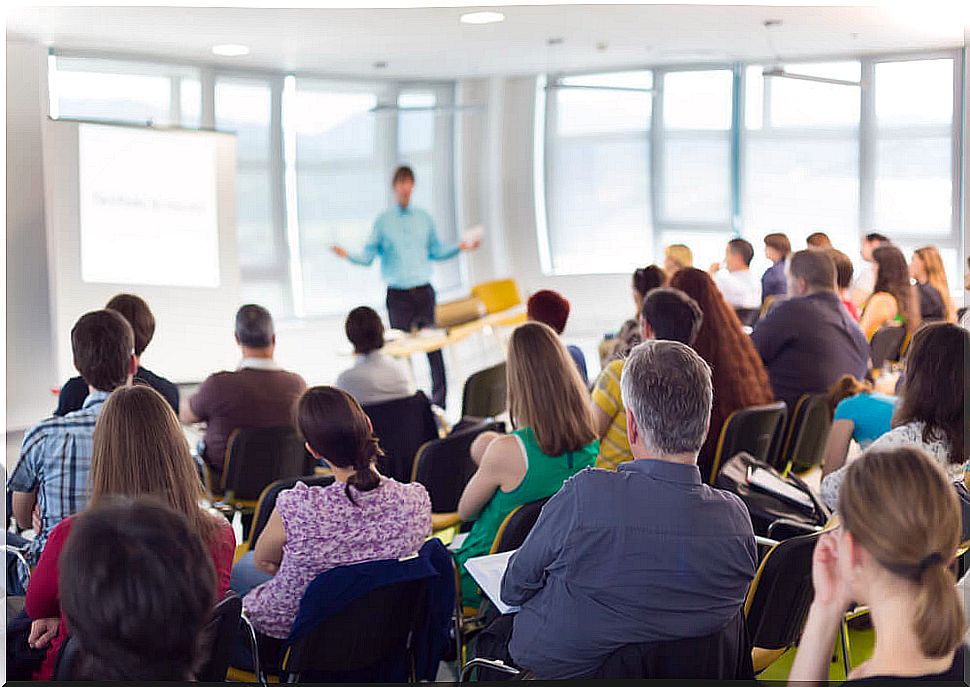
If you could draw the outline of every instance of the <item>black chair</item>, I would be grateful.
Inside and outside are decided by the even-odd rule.
[[[462,417],[491,418],[500,415],[507,409],[507,390],[506,363],[502,362],[494,366],[472,374],[466,381],[463,388],[462,407]]]
[[[742,325],[752,327],[756,324],[761,314],[761,307],[757,308],[733,308],[738,317]]]
[[[475,439],[485,431],[505,432],[505,424],[501,422],[480,422],[442,438],[427,442],[420,447],[414,457],[411,473],[411,481],[418,482],[425,486],[430,496],[432,509],[432,530],[437,531],[458,524],[457,506],[464,488],[477,468],[470,456],[470,448]]]
[[[211,619],[203,629],[202,638],[204,655],[207,657],[196,677],[199,682],[220,682],[225,680],[240,629],[242,606],[242,599],[235,592],[229,591],[223,599],[215,606]]]
[[[794,537],[773,544],[762,560],[749,588],[745,603],[744,610],[752,647],[752,661],[755,673],[760,672],[798,641],[814,595],[812,579],[812,556],[821,531]]]
[[[258,538],[268,521],[280,493],[293,487],[298,482],[302,482],[309,486],[328,486],[334,482],[334,477],[330,475],[309,475],[278,480],[265,488],[258,499],[248,537],[242,544],[243,548],[239,554],[254,550]]]
[[[907,331],[905,327],[898,325],[884,325],[875,332],[870,342],[870,370],[880,370],[885,362],[894,362],[899,360],[903,352]]]
[[[787,415],[787,408],[784,402],[780,401],[764,405],[748,407],[731,413],[723,424],[716,448],[710,474],[701,476],[713,486],[721,464],[731,457],[743,451],[774,466],[781,448],[783,432]]]
[[[546,497],[517,507],[509,514],[501,524],[495,536],[489,554],[501,553],[514,550],[520,547],[537,521],[543,507],[550,497]]]
[[[779,469],[784,475],[789,471],[801,473],[822,462],[825,447],[832,423],[832,415],[826,394],[803,394],[797,401],[787,428],[785,443],[778,464],[784,467]]]
[[[385,454],[378,464],[378,468],[382,474],[403,483],[410,480],[413,457],[421,445],[439,437],[437,425],[428,398],[421,390],[412,396],[362,407],[370,418],[376,435]]]
[[[304,676],[320,682],[355,682],[380,681],[380,674],[367,674],[385,661],[396,658],[406,661],[413,681],[413,660],[411,640],[418,627],[422,610],[427,602],[428,580],[417,580],[380,587],[352,602],[289,646],[281,661],[280,682],[296,683]]]

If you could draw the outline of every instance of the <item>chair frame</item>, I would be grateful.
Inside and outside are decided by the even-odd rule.
[[[723,459],[731,457],[722,456],[728,429],[736,416],[743,412],[756,408],[776,410],[781,410],[782,414],[768,449],[769,454],[764,461],[773,466],[781,449],[781,445],[787,418],[787,407],[782,400],[760,406],[752,406],[734,411],[730,414],[722,425],[716,446],[710,474],[708,478],[708,484],[714,486]]]

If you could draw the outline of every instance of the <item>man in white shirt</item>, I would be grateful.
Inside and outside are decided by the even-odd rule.
[[[744,239],[736,238],[728,242],[723,267],[718,263],[712,264],[709,272],[728,304],[737,309],[760,309],[762,289],[760,278],[749,269],[754,253],[752,245]]]
[[[404,364],[382,353],[381,349],[384,344],[384,326],[377,312],[365,305],[351,310],[345,322],[345,333],[353,345],[356,358],[355,365],[339,374],[335,386],[352,395],[362,406],[412,396],[416,389]]]

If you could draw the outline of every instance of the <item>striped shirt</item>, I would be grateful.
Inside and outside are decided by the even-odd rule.
[[[26,556],[31,565],[36,564],[50,531],[62,520],[84,509],[90,494],[89,473],[93,449],[93,434],[97,418],[109,392],[95,391],[88,395],[81,409],[60,417],[52,416],[38,423],[25,434],[21,448],[19,460],[6,485],[7,492],[36,493],[41,519],[41,530],[27,548]]]
[[[633,460],[627,436],[626,415],[622,399],[620,381],[625,359],[618,359],[610,362],[601,372],[592,391],[592,400],[611,420],[607,433],[601,440],[599,454],[596,461],[596,467],[615,470],[619,464]]]

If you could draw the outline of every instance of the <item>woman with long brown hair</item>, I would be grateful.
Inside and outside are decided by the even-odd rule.
[[[872,295],[865,302],[860,319],[860,327],[869,341],[881,326],[898,320],[911,335],[919,326],[921,322],[919,303],[915,289],[910,280],[909,268],[901,251],[893,245],[882,245],[872,251],[875,270],[875,283]]]
[[[889,449],[872,449],[848,467],[838,504],[841,526],[822,535],[815,547],[812,570],[814,598],[789,677],[790,684],[827,681],[833,644],[850,602],[869,608],[877,640],[870,659],[853,669],[846,684],[864,678],[963,681],[967,649],[963,642],[966,626],[963,606],[950,565],[956,554],[961,532],[961,517],[957,494],[939,464],[918,448],[902,446]]]
[[[96,423],[90,472],[91,496],[87,507],[92,508],[115,496],[152,496],[186,517],[193,530],[198,533],[210,552],[216,576],[215,587],[220,598],[228,588],[235,543],[234,534],[226,519],[202,509],[204,492],[184,434],[171,406],[159,393],[149,386],[139,385],[117,388],[107,399]],[[50,680],[59,648],[68,631],[60,606],[58,577],[61,552],[69,537],[73,518],[67,518],[53,529],[32,577],[27,591],[25,611],[34,620],[29,641],[36,648],[50,647],[35,679]]]
[[[935,246],[926,246],[914,250],[909,269],[911,277],[915,280],[920,303],[921,315],[924,320],[942,320],[956,323],[956,309],[951,299],[946,274],[940,254]]]
[[[696,268],[686,268],[677,272],[671,282],[671,286],[680,289],[697,302],[703,313],[702,324],[692,347],[712,367],[714,395],[709,432],[698,458],[698,465],[705,480],[709,478],[715,451],[722,427],[728,416],[736,410],[771,402],[774,398],[767,372],[759,355],[733,309],[726,302],[709,274]]]
[[[475,582],[464,571],[464,563],[470,558],[487,554],[501,523],[508,514],[518,506],[550,496],[558,491],[565,480],[580,470],[594,465],[599,449],[587,392],[576,368],[556,333],[543,323],[531,322],[517,327],[510,336],[507,366],[509,413],[515,430],[508,436],[486,431],[476,439],[471,452],[478,469],[464,489],[457,509],[463,521],[476,521],[455,557],[462,566],[462,601],[465,606],[478,607],[481,597]]]

